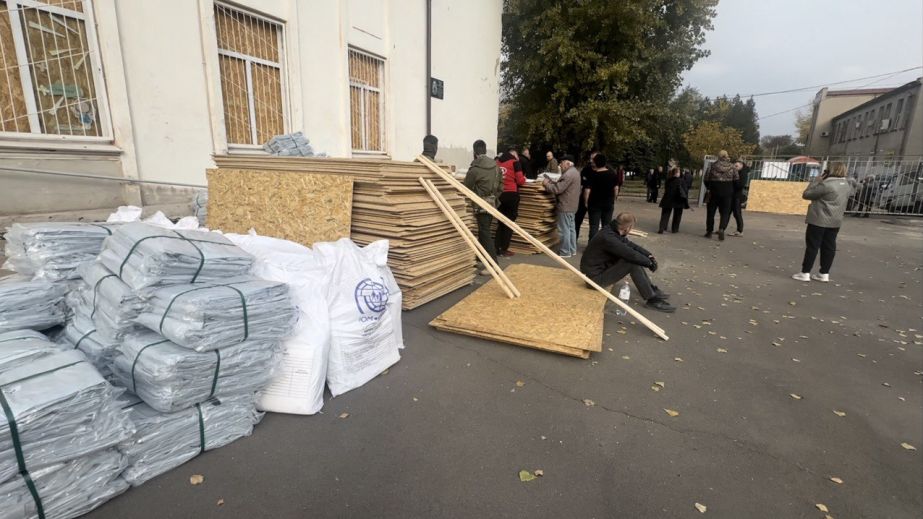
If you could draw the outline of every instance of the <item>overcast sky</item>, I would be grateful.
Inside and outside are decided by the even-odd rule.
[[[706,96],[749,94],[799,88],[867,77],[923,65],[923,0],[720,0],[714,22],[714,30],[708,33],[705,46],[712,54],[698,62],[684,77],[684,84],[695,87]],[[755,97],[761,135],[795,134],[794,111],[770,117],[766,116],[809,104],[819,88],[794,93]],[[898,86],[923,75],[923,71],[918,69],[890,77],[874,78],[832,86],[831,89]]]

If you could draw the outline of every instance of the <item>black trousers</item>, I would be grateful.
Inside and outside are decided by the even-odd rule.
[[[579,239],[580,232],[582,224],[588,211],[588,210],[584,202],[584,198],[582,193],[581,193],[578,204],[578,208],[575,214],[575,225],[576,237]]]
[[[802,273],[809,273],[812,269],[819,250],[820,252],[820,274],[828,274],[832,265],[836,251],[836,239],[840,228],[826,228],[808,224],[805,237],[806,244],[806,248],[802,266]]]
[[[515,221],[518,216],[518,208],[520,200],[520,194],[517,192],[503,192],[498,199],[500,203],[498,209],[502,214],[511,220]],[[503,223],[498,222],[495,238],[495,248],[497,253],[502,253],[507,251],[509,247],[512,235],[512,230]]]
[[[589,278],[603,288],[607,288],[623,279],[626,275],[630,275],[642,298],[646,301],[654,297],[654,292],[652,283],[644,267],[622,260],[618,260],[615,264],[599,274]]]
[[[656,203],[659,195],[659,188],[657,187],[648,187],[648,197],[647,201],[650,203]]]
[[[744,223],[742,213],[742,195],[735,195],[732,200],[732,213],[739,233],[742,233],[744,229]]]
[[[732,195],[722,195],[712,192],[707,206],[706,229],[708,233],[712,233],[714,229],[715,212],[718,211],[720,215],[720,220],[718,229],[722,231],[726,230],[730,219],[732,199]]]
[[[605,207],[591,207],[588,209],[589,217],[589,239],[591,240],[602,227],[609,224],[613,218],[614,206],[607,206]]]
[[[487,252],[492,259],[496,260],[496,253],[494,241],[491,235],[491,227],[493,216],[487,213],[477,213],[475,217],[478,229],[477,237],[479,242]]]
[[[672,208],[667,207],[661,208],[661,217],[659,227],[659,231],[665,231],[669,222],[671,213],[673,216],[673,221],[671,229],[673,233],[678,232],[681,221],[684,207],[680,205]]]

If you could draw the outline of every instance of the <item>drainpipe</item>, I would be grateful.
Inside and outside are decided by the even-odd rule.
[[[432,55],[432,0],[426,0],[426,49],[425,53],[426,67],[426,135],[432,134],[432,110],[431,81],[432,71],[431,73]]]

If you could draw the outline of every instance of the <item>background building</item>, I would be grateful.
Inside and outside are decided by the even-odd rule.
[[[260,145],[274,135],[302,130],[317,150],[337,157],[378,156],[410,161],[420,151],[422,138],[429,130],[440,138],[440,159],[466,168],[472,142],[479,137],[495,148],[497,129],[502,1],[498,0],[238,0],[232,4],[210,0],[119,1],[115,0],[0,0],[0,169],[0,214],[70,211],[113,207],[122,203],[146,204],[188,203],[188,194],[166,186],[124,186],[118,183],[23,174],[9,170],[47,170],[176,183],[205,184],[205,168],[213,167],[212,154],[261,152]],[[430,97],[428,74],[444,82],[443,99]]]
[[[923,155],[923,106],[919,102],[921,91],[921,79],[917,79],[835,116],[832,120],[833,130],[828,154],[837,156],[856,155],[879,158]]]
[[[805,146],[805,153],[814,156],[825,156],[829,154],[829,150],[832,143],[833,125],[833,118],[857,106],[889,92],[893,88],[876,88],[837,90],[830,90],[826,87],[818,91],[813,102],[812,123]]]

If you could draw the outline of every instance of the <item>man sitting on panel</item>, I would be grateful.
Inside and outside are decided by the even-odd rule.
[[[668,313],[675,312],[675,308],[666,300],[669,296],[653,284],[645,269],[655,272],[659,266],[656,259],[650,252],[629,240],[628,236],[636,221],[635,215],[624,211],[599,231],[588,244],[581,259],[580,271],[601,287],[608,289],[629,274],[649,308]]]

